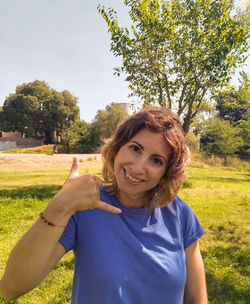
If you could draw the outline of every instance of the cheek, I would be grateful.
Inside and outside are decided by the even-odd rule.
[[[123,146],[118,152],[114,160],[114,168],[118,169],[119,167],[119,166],[123,165],[124,161],[128,158],[128,154],[126,150],[125,150]]]
[[[158,170],[155,170],[155,172],[153,174],[155,178],[155,181],[159,182],[161,180],[165,173],[166,168],[158,168]]]
[[[114,160],[114,175],[116,176],[118,173],[120,166],[121,168],[122,162],[121,164],[122,159],[122,155],[121,155],[120,151],[119,151]]]
[[[117,162],[115,158],[114,163],[114,171],[113,169],[114,172],[115,177],[117,173]]]

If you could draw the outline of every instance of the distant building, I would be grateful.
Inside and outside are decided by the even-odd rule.
[[[122,108],[127,112],[125,113],[130,114],[130,104],[128,103],[116,103],[119,104],[121,108]]]
[[[14,149],[18,146],[16,146],[16,141],[12,140],[9,140],[5,138],[0,138],[0,151],[5,150]]]
[[[13,139],[14,140],[18,138],[18,139],[21,138],[22,138],[22,136],[20,132],[7,132],[1,131],[0,133],[0,137],[3,138]]]
[[[17,137],[19,139],[21,139],[21,134],[17,132],[6,132],[0,131],[0,151],[5,150],[11,149],[15,149],[17,146],[16,141]]]
[[[26,148],[38,146],[43,145],[43,139],[27,138],[26,138],[25,134],[21,134],[20,132],[7,132],[1,131],[0,134],[0,151],[5,150],[19,148]]]

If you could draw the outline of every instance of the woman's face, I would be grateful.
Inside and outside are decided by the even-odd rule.
[[[147,196],[147,192],[152,189],[158,184],[165,172],[171,150],[170,146],[163,137],[161,133],[156,133],[144,128],[134,136],[131,140],[121,147],[116,156],[114,162],[114,172],[118,188],[119,198],[122,204],[134,208],[140,208],[144,206],[148,203]]]

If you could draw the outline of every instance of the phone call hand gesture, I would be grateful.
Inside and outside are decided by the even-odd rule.
[[[112,206],[104,202],[100,201],[100,188],[102,181],[96,176],[92,174],[79,175],[79,161],[77,157],[74,157],[72,167],[69,175],[65,183],[60,191],[56,194],[52,200],[60,201],[60,203],[70,209],[72,214],[78,211],[97,208],[102,209],[109,212],[115,213],[119,213],[122,211],[120,209]]]

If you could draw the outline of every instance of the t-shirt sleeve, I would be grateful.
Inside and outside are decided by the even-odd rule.
[[[69,250],[75,249],[77,234],[77,227],[78,219],[77,214],[74,214],[70,219],[67,224],[66,228],[61,237],[59,241],[62,243],[66,250],[66,252],[71,251]]]
[[[181,210],[182,208],[181,216],[181,220],[183,236],[184,244],[184,249],[185,249],[202,236],[205,232],[196,216],[192,210],[185,202],[181,201]]]

